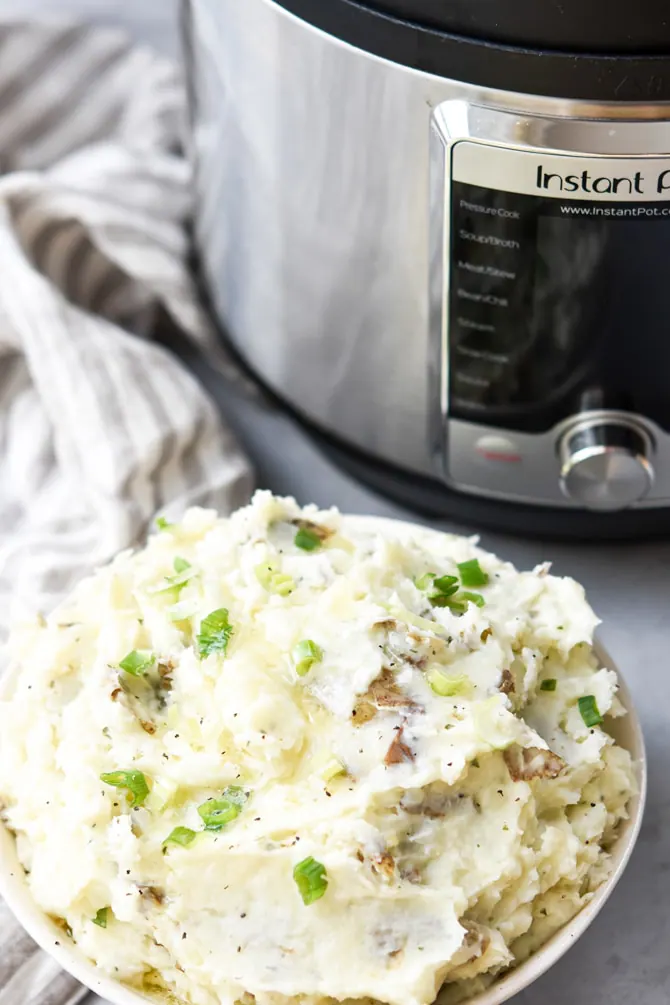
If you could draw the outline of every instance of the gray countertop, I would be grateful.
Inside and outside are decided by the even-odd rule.
[[[626,1005],[666,1005],[670,999],[670,658],[670,542],[643,543],[636,545],[598,545],[543,543],[486,532],[481,534],[484,546],[526,568],[542,560],[552,560],[556,573],[569,574],[583,582],[602,621],[601,637],[630,685],[643,722],[650,765],[648,808],[640,842],[620,885],[591,929],[552,971],[515,1000],[521,1005]],[[339,506],[343,511],[405,517],[412,515],[358,485],[331,464],[294,421],[273,410],[247,400],[234,390],[212,383],[217,399],[256,463],[260,483],[276,491],[295,495],[300,501]],[[138,36],[169,53],[176,53],[176,0],[34,0],[0,0],[0,15],[27,16],[36,13],[81,15],[98,22],[124,24]],[[446,520],[436,525],[472,533],[477,529],[456,527]],[[100,1000],[92,998],[86,1005],[98,1005]]]

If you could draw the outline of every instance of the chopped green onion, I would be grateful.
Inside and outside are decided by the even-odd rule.
[[[167,593],[174,590],[178,592],[189,582],[197,576],[197,571],[193,568],[191,564],[181,557],[175,557],[173,564],[176,575],[166,576],[161,584],[152,588],[149,592],[156,594]]]
[[[210,799],[198,808],[198,812],[204,823],[206,831],[219,831],[239,816],[248,797],[240,786],[228,786],[224,792],[221,799]]]
[[[552,692],[556,690],[557,686],[557,679],[546,679],[541,682],[540,687],[540,691]]]
[[[222,608],[212,612],[201,622],[200,630],[196,638],[198,653],[201,659],[216,653],[225,654],[230,639],[233,633],[233,628],[229,620],[228,609]]]
[[[486,586],[489,582],[489,576],[480,566],[478,559],[472,559],[472,560],[457,564],[461,580],[463,586],[469,587]]]
[[[182,826],[177,826],[168,836],[163,843],[164,848],[171,843],[185,848],[190,846],[197,836],[197,833],[189,828]]]
[[[467,591],[463,591],[458,594],[456,599],[473,603],[479,607],[484,607],[486,603],[484,597],[480,594]]]
[[[595,696],[591,695],[579,697],[578,704],[579,711],[586,726],[590,728],[603,722],[603,718],[599,711],[596,701]]]
[[[464,675],[448,675],[438,668],[434,668],[428,671],[427,677],[428,683],[435,694],[441,697],[452,697],[461,694],[469,688],[469,678]]]
[[[322,540],[318,533],[305,527],[300,527],[297,532],[294,539],[294,544],[301,549],[310,552],[319,548],[322,544]]]
[[[103,929],[107,929],[108,921],[109,908],[105,907],[100,909],[92,920],[93,924]]]
[[[166,578],[166,587],[157,592],[167,592],[172,589],[180,590],[182,588],[189,582],[196,577],[197,573],[192,567],[190,567],[173,576]]]
[[[102,782],[113,787],[128,790],[132,808],[142,806],[149,793],[149,787],[145,776],[142,772],[135,770],[128,771],[118,771],[102,774],[100,777]]]
[[[446,575],[439,577],[433,577],[433,585],[437,592],[428,598],[434,606],[442,607],[451,606],[450,599],[457,593],[459,586],[457,577],[450,575]]]
[[[415,585],[419,590],[424,591],[428,589],[436,578],[436,574],[428,572],[419,577],[415,581]]]
[[[439,594],[445,596],[450,596],[457,592],[458,588],[458,578],[455,576],[449,575],[445,575],[434,579],[434,585]]]
[[[196,570],[188,563],[186,563],[184,559],[176,558],[174,562],[174,566],[176,573],[174,576],[166,577],[166,585],[157,592],[166,592],[171,589],[180,589],[193,579],[197,574]]]
[[[175,525],[167,520],[166,518],[161,516],[156,519],[155,523],[158,530],[163,531],[167,531],[173,528]]]
[[[346,775],[346,769],[342,763],[337,758],[333,757],[326,763],[321,772],[321,778],[326,782],[328,782],[339,776]]]
[[[145,650],[132,650],[124,659],[120,661],[119,666],[123,671],[133,676],[137,677],[141,676],[149,670],[155,664],[155,656],[151,651]]]
[[[438,594],[429,598],[432,605],[436,607],[447,607],[454,613],[465,613],[469,602],[476,604],[476,606],[481,607],[485,606],[485,600],[481,594],[465,591],[452,594]]]
[[[439,593],[428,598],[433,607],[448,608],[455,613],[464,613],[467,609],[467,604],[456,595],[452,596],[446,596]]]
[[[322,897],[326,892],[328,881],[325,866],[310,856],[299,863],[294,867],[293,876],[303,901],[307,907]]]
[[[258,580],[263,587],[270,592],[283,596],[288,596],[295,588],[295,583],[293,579],[290,575],[280,572],[272,562],[268,562],[257,566],[255,571]]]
[[[303,640],[294,647],[291,653],[297,675],[302,677],[306,675],[315,663],[320,662],[323,657],[323,650],[316,643],[311,640]]]

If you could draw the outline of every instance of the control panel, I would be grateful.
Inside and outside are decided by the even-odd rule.
[[[433,127],[433,255],[441,254],[441,282],[433,283],[431,311],[440,376],[441,458],[446,479],[456,488],[523,501],[611,510],[670,498],[670,390],[670,304],[665,263],[670,256],[670,158],[645,155],[644,122],[618,124],[626,156],[544,148],[537,139],[551,135],[546,123],[487,108],[485,116],[462,102],[448,102],[437,111]],[[611,123],[594,122],[593,133],[605,129],[614,134]],[[640,156],[629,154],[639,144]]]

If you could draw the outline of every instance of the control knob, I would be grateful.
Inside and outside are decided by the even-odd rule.
[[[653,483],[654,473],[650,460],[651,444],[647,433],[633,421],[618,417],[606,418],[601,416],[582,420],[565,432],[559,444],[561,471],[561,488],[565,495],[591,510],[612,511],[623,509],[645,498]]]

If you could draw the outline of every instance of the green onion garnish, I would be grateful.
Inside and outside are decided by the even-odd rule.
[[[297,675],[302,677],[307,674],[314,664],[321,661],[323,657],[323,651],[316,643],[311,640],[303,640],[296,645],[292,650],[291,655]]]
[[[450,575],[445,575],[434,579],[434,586],[439,594],[445,596],[450,596],[458,591],[458,577]]]
[[[142,772],[135,770],[118,771],[102,774],[100,778],[102,782],[116,788],[128,790],[131,806],[133,808],[143,805],[149,793],[149,787],[145,776]]]
[[[228,786],[224,792],[221,799],[210,799],[198,808],[198,812],[204,823],[206,831],[219,831],[239,816],[248,797],[240,786]]]
[[[433,579],[433,587],[437,591],[428,598],[433,606],[443,608],[447,607],[454,613],[466,613],[468,600],[480,606],[484,606],[484,600],[480,595],[466,592],[459,592],[459,582],[457,577],[453,575],[444,575]]]
[[[325,866],[310,856],[299,863],[294,867],[293,876],[303,901],[306,906],[310,905],[322,897],[326,892],[328,881]]]
[[[93,924],[103,929],[107,929],[108,921],[109,908],[105,907],[100,909],[92,920]]]
[[[546,679],[541,682],[540,687],[540,691],[552,692],[556,690],[557,686],[557,679]]]
[[[175,844],[185,848],[190,846],[196,838],[197,833],[189,828],[182,826],[177,826],[168,836],[163,843],[163,848],[170,844]]]
[[[151,651],[145,650],[132,650],[124,659],[120,661],[119,666],[124,672],[136,677],[142,676],[146,672],[151,669],[155,662],[155,656]]]
[[[468,602],[472,602],[479,607],[485,606],[485,598],[480,594],[467,591],[462,591],[451,595],[439,594],[434,595],[429,598],[432,605],[436,607],[448,608],[454,613],[462,614],[466,612]]]
[[[346,775],[346,768],[339,759],[332,757],[325,765],[320,773],[322,779],[326,782],[328,782],[339,776]]]
[[[449,675],[437,668],[433,668],[428,672],[427,677],[428,683],[435,694],[442,697],[452,697],[463,693],[469,686],[469,678],[464,675]]]
[[[429,597],[430,602],[435,606],[442,607],[451,606],[450,599],[458,592],[459,586],[457,577],[450,575],[445,575],[440,577],[432,577],[433,581],[433,586],[437,592]]]
[[[264,588],[270,592],[283,596],[288,596],[295,588],[295,583],[293,579],[290,575],[280,572],[272,562],[268,562],[257,566],[255,570],[257,579]]]
[[[474,603],[477,607],[484,607],[486,602],[484,598],[481,594],[468,591],[463,591],[457,594],[457,599],[462,601]]]
[[[467,604],[456,595],[452,596],[446,596],[439,593],[428,598],[433,607],[448,608],[454,613],[464,613],[467,609]]]
[[[300,527],[297,532],[294,539],[294,544],[301,549],[310,552],[315,550],[321,546],[322,540],[320,536],[314,531],[304,527]]]
[[[167,531],[174,527],[175,525],[167,520],[166,518],[161,516],[156,519],[155,523],[158,530],[163,531]]]
[[[428,572],[419,577],[415,581],[415,585],[419,590],[424,591],[430,588],[432,584],[436,577],[436,574]]]
[[[590,728],[603,722],[603,718],[600,713],[594,695],[587,695],[579,698],[578,703],[579,712],[586,726]]]
[[[170,589],[181,588],[197,575],[196,571],[189,562],[180,557],[175,557],[173,564],[176,574],[173,576],[166,577],[166,585],[165,590]]]
[[[163,583],[158,586],[151,589],[150,592],[157,594],[166,593],[173,591],[179,591],[198,574],[197,572],[188,561],[180,557],[176,557],[173,563],[173,567],[175,571],[175,575],[165,577]]]
[[[469,587],[486,586],[489,582],[489,576],[481,567],[477,559],[475,559],[458,564],[458,568],[461,580],[463,586]]]
[[[211,612],[201,623],[199,632],[196,639],[199,658],[204,658],[210,655],[219,653],[225,654],[230,639],[233,633],[233,628],[229,620],[228,609],[222,608]]]

